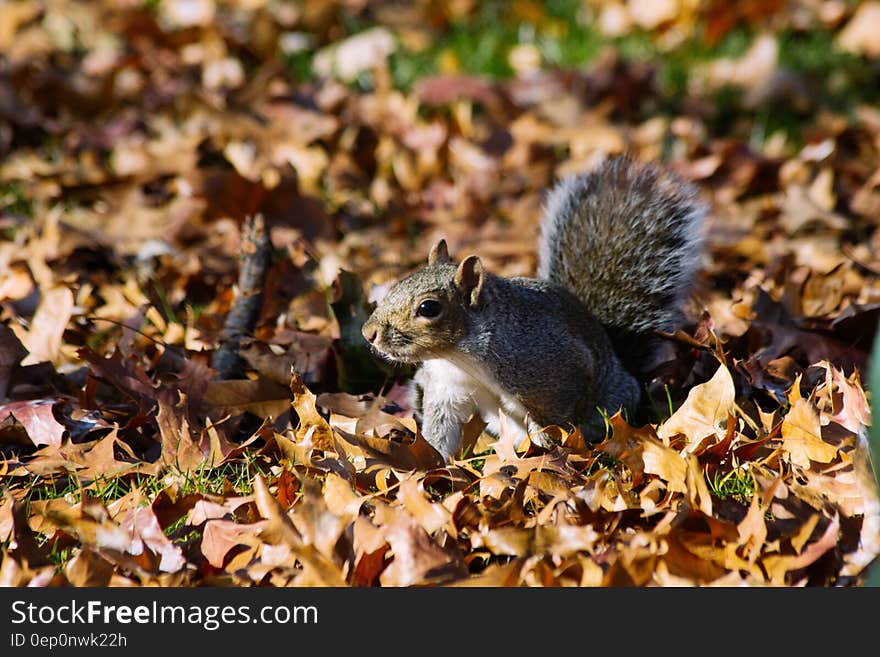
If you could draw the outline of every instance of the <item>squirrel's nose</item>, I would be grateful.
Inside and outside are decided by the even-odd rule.
[[[362,329],[362,333],[364,337],[368,343],[373,344],[378,336],[378,326],[374,324],[368,322],[363,325]]]

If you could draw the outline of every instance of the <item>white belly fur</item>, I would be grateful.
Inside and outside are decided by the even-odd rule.
[[[527,432],[526,423],[527,411],[520,402],[505,392],[485,367],[466,358],[459,356],[453,360],[444,358],[425,361],[422,366],[433,382],[442,382],[445,396],[457,400],[470,400],[476,411],[487,424],[486,432],[498,437],[500,430],[499,410],[503,412],[514,424],[514,430],[524,436]]]

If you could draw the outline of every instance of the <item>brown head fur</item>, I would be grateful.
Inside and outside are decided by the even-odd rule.
[[[431,250],[427,265],[393,285],[386,296],[380,302],[361,330],[365,338],[379,355],[392,361],[403,362],[417,362],[449,353],[468,332],[468,310],[480,305],[484,276],[481,261],[475,256],[469,256],[456,266],[450,259],[445,241],[441,240]]]

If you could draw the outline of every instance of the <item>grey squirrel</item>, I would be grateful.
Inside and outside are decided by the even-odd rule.
[[[548,425],[579,426],[592,438],[605,427],[601,414],[634,408],[641,396],[640,363],[654,350],[655,330],[672,331],[684,320],[682,306],[689,295],[703,252],[703,220],[707,211],[694,186],[658,165],[639,162],[627,155],[608,158],[592,172],[563,179],[549,192],[541,225],[537,278],[503,278],[485,271],[478,256],[470,255],[457,264],[450,259],[445,241],[440,241],[430,252],[427,265],[393,285],[361,329],[375,353],[393,362],[422,363],[413,378],[413,404],[420,413],[422,435],[448,462],[460,451],[462,426],[476,413],[486,422],[486,432],[498,436],[501,411],[540,444],[549,443],[542,429]]]

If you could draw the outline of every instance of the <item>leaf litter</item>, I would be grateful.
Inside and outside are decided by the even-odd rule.
[[[394,81],[401,52],[412,57],[464,8],[414,9],[383,26],[352,33],[309,0],[298,4],[217,2],[136,4],[89,2],[70,12],[37,0],[12,4],[0,34],[0,309],[0,482],[0,584],[11,586],[681,586],[857,586],[880,551],[880,498],[867,444],[870,410],[862,379],[879,316],[880,114],[867,102],[840,113],[802,92],[786,100],[805,123],[799,139],[782,129],[755,139],[781,89],[801,92],[816,80],[785,65],[780,37],[765,31],[737,56],[718,56],[692,74],[677,112],[651,66],[608,49],[579,70],[542,64],[542,51],[522,43],[510,52],[511,78],[468,75],[452,51],[437,52],[438,69],[406,86]],[[712,206],[706,258],[687,327],[667,337],[649,383],[641,421],[614,415],[604,441],[591,445],[569,427],[549,428],[554,446],[544,448],[506,426],[493,440],[476,419],[466,427],[465,450],[447,467],[419,433],[405,392],[408,372],[375,362],[359,338],[359,325],[390,282],[422,262],[435,238],[445,237],[454,253],[478,252],[497,274],[530,275],[543,192],[557,178],[624,150],[668,164],[698,184]],[[241,350],[247,378],[220,380],[210,365],[236,294],[243,220],[263,216],[273,249],[257,324]],[[745,22],[760,26],[773,11],[712,8],[662,16],[615,3],[586,3],[607,38],[646,30],[658,51],[671,53],[702,24],[710,46]],[[876,4],[822,3],[772,17],[790,30],[807,16],[848,54],[875,62]],[[710,100],[734,89],[736,122],[717,115]],[[315,52],[311,78],[298,75],[294,59]],[[553,22],[534,6],[530,20]]]

